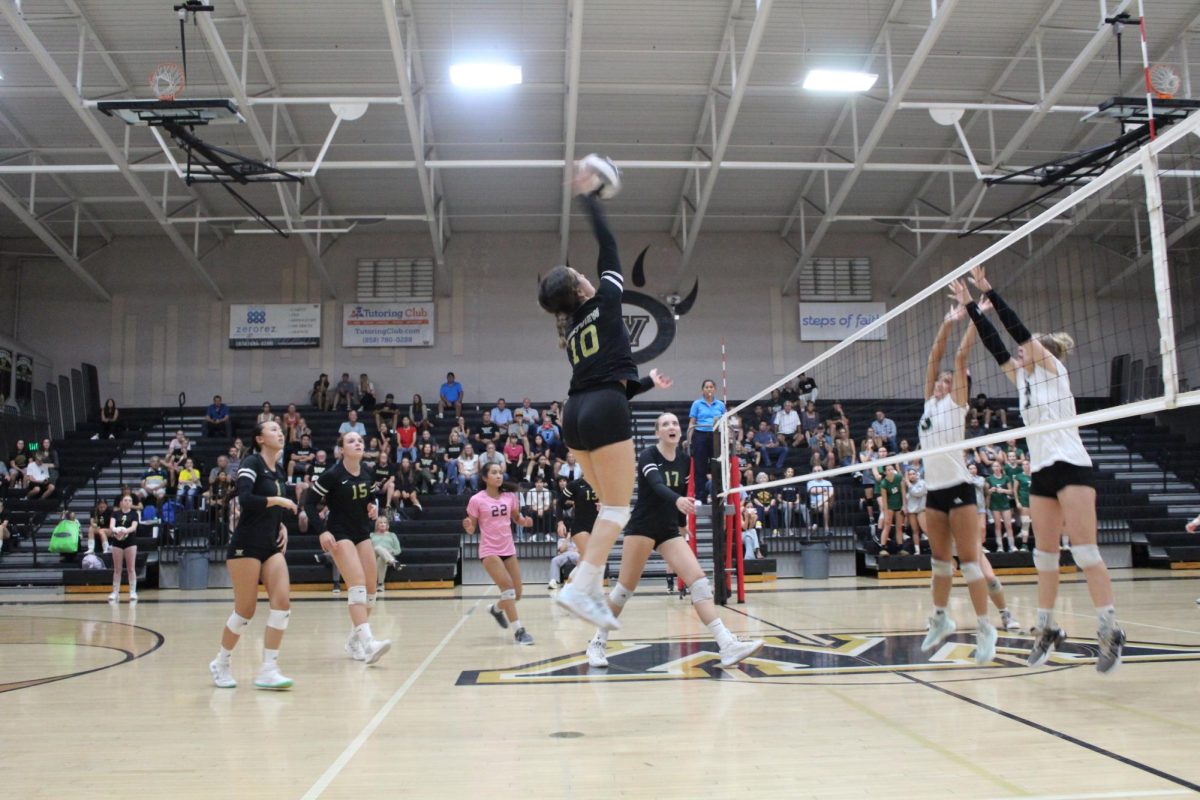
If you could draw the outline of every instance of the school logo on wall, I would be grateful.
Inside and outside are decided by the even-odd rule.
[[[1034,670],[1025,665],[1034,638],[1030,635],[1000,635],[995,659],[985,666],[974,662],[974,633],[957,633],[929,654],[919,650],[925,633],[898,634],[839,633],[817,636],[768,636],[761,652],[733,669],[721,669],[716,642],[682,638],[609,640],[607,668],[590,668],[584,651],[500,670],[464,671],[456,685],[515,685],[581,682],[613,682],[710,679],[725,680],[766,680],[822,684],[895,683],[898,673],[919,673],[923,681],[938,682],[1003,678],[1095,665],[1099,647],[1094,640],[1069,640],[1052,654],[1046,668]],[[1200,661],[1200,647],[1128,642],[1123,653],[1124,664],[1178,661]]]

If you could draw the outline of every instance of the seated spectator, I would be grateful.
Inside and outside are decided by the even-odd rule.
[[[536,434],[540,436],[548,449],[553,450],[560,439],[560,430],[554,423],[551,415],[548,413],[543,416],[541,426],[536,429]]]
[[[572,568],[579,563],[579,552],[572,538],[564,532],[558,536],[557,555],[551,560],[547,588],[553,590],[559,589],[562,584],[564,570],[569,564]]]
[[[795,483],[779,486],[775,492],[779,510],[779,520],[781,529],[784,533],[789,535],[796,529],[807,524],[807,502],[801,500],[800,493],[803,485]],[[784,478],[793,478],[795,473],[793,468],[789,467],[784,470]]]
[[[0,458],[0,497],[4,496],[7,492],[12,482],[12,472],[4,460]]]
[[[553,401],[546,412],[540,416],[544,418],[548,418],[553,426],[558,428],[560,424],[562,414],[559,402],[557,401]]]
[[[512,481],[520,481],[524,476],[526,464],[526,452],[522,440],[511,436],[504,445],[503,452],[507,474]]]
[[[912,464],[912,453],[910,444],[907,439],[899,440],[899,449],[896,455],[905,456],[905,460],[898,465],[898,470],[902,476],[906,476],[908,471]]]
[[[533,438],[528,451],[529,460],[533,462],[540,456],[544,454],[549,454],[549,449],[541,435],[537,433]]]
[[[365,445],[361,463],[369,469],[374,469],[380,457],[381,451],[380,441],[378,437],[372,436]]]
[[[841,429],[845,429],[848,433],[850,429],[850,421],[845,412],[840,402],[835,402],[826,421],[828,427],[836,434],[837,430]]]
[[[414,394],[409,409],[409,416],[416,428],[423,431],[428,430],[432,430],[433,426],[429,409],[424,403],[420,394]]]
[[[401,420],[400,426],[394,431],[397,442],[396,458],[402,458],[406,456],[412,461],[417,460],[417,442],[418,430],[406,414]]]
[[[302,434],[300,427],[304,421],[299,413],[295,404],[289,404],[285,412],[282,416],[280,423],[284,430],[286,443],[291,443],[298,442]]]
[[[230,472],[228,456],[224,454],[217,455],[216,464],[210,471],[206,485],[211,485],[216,479],[218,473],[227,473],[231,478],[234,473]]]
[[[108,502],[101,497],[94,506],[90,514],[86,553],[95,553],[95,539],[99,537],[103,553],[111,552],[107,536],[107,531],[109,526],[110,508]]]
[[[205,414],[206,436],[211,437],[223,436],[227,438],[232,436],[232,425],[229,408],[224,403],[220,395],[214,396],[213,401],[208,407]]]
[[[277,416],[273,412],[270,402],[263,402],[260,411],[255,420],[256,425],[279,421]]]
[[[818,399],[818,388],[815,380],[801,372],[797,379],[797,389],[800,401],[806,406],[810,403],[815,404]]]
[[[384,508],[391,508],[395,489],[395,468],[386,452],[380,452],[378,459],[371,469],[372,479],[372,493],[376,501],[382,503]]]
[[[400,414],[400,409],[398,405],[395,401],[392,392],[385,395],[383,403],[376,405],[373,412],[377,429],[381,431],[390,430],[394,429],[398,425]]]
[[[460,416],[456,420],[454,425],[451,430],[452,433],[457,432],[460,436],[463,443],[465,444],[473,440],[472,432],[466,422],[465,418]]]
[[[524,478],[528,484],[533,485],[540,479],[544,481],[548,486],[553,484],[558,480],[551,462],[547,454],[544,452],[535,458],[528,458],[527,469]],[[565,476],[561,479],[565,481]]]
[[[222,524],[228,524],[229,520],[230,503],[236,496],[236,489],[231,477],[227,472],[213,470],[216,474],[214,479],[210,481],[208,489],[204,494],[211,518],[215,521]]]
[[[390,530],[388,519],[386,515],[377,517],[374,524],[374,530],[371,536],[371,543],[375,553],[377,570],[377,593],[384,593],[387,573],[389,568],[400,569],[397,558],[401,553],[401,547],[397,535]]]
[[[457,382],[454,372],[448,372],[446,378],[446,382],[439,388],[438,415],[439,419],[443,418],[446,409],[452,406],[456,418],[462,416],[462,406],[465,394],[461,383]]]
[[[780,526],[780,510],[775,490],[770,488],[759,488],[751,487],[750,500],[754,505],[759,524],[777,534]],[[764,472],[759,472],[755,479],[755,485],[768,482],[768,475]],[[761,558],[761,552],[759,552],[759,543],[755,542],[755,557]]]
[[[987,434],[987,430],[983,428],[979,417],[968,414],[966,431],[965,434],[966,438],[973,438],[983,436]]]
[[[774,469],[781,471],[788,453],[788,447],[780,443],[775,433],[771,430],[768,422],[764,419],[759,425],[758,432],[754,434],[754,444],[761,456],[761,460],[769,467],[773,458],[775,462]]]
[[[492,419],[491,412],[484,410],[479,428],[474,437],[478,446],[483,446],[490,442],[494,442],[500,437],[500,428]]]
[[[365,426],[359,421],[357,411],[353,409],[348,411],[347,418],[339,427],[338,432],[339,437],[348,433],[356,433],[365,439],[367,435]]]
[[[978,420],[982,425],[983,430],[989,429],[994,417],[998,418],[1002,428],[1007,428],[1007,410],[1002,407],[993,409],[986,393],[981,392],[970,400],[968,408],[968,420]]]
[[[542,535],[546,537],[545,541],[554,541],[553,531],[554,507],[552,495],[545,481],[539,478],[535,483],[533,488],[523,494],[521,498],[522,510],[525,516],[532,520],[531,531],[533,535],[532,541],[538,541],[537,536]]]
[[[39,452],[42,456],[42,460],[50,475],[51,482],[57,484],[59,477],[61,464],[59,458],[58,451],[53,447],[52,442],[49,438],[42,439]]]
[[[456,476],[454,480],[455,494],[462,494],[468,485],[472,493],[477,492],[479,487],[479,475],[481,467],[479,459],[470,444],[464,444],[461,455],[457,458],[456,471]]]
[[[330,381],[327,373],[321,373],[319,377],[313,384],[310,394],[310,403],[320,411],[326,411],[330,409]]]
[[[29,462],[29,449],[24,439],[17,439],[8,460],[9,467],[22,475],[21,481],[23,482],[24,471]]]
[[[834,450],[836,462],[839,466],[849,466],[854,463],[856,452],[855,444],[849,435],[849,431],[847,427],[842,426],[837,428],[837,434],[834,440]]]
[[[120,431],[121,427],[119,410],[113,398],[109,398],[106,402],[101,412],[100,419],[100,433],[91,438],[96,439],[102,437],[108,439],[113,439]]]
[[[305,434],[301,439],[298,445],[290,452],[286,469],[289,482],[294,483],[304,479],[307,474],[309,468],[315,457],[310,435]]]
[[[577,463],[573,452],[568,451],[566,458],[556,471],[556,477],[566,477],[569,483],[581,478],[583,474],[582,469]]]
[[[509,424],[503,429],[509,440],[516,439],[520,440],[528,448],[528,435],[530,427],[526,422],[524,418],[524,413],[522,409],[518,409],[514,414],[513,422]]]
[[[431,430],[421,430],[417,440],[417,445],[418,449],[427,444],[433,448],[435,454],[439,454],[441,449]]]
[[[480,467],[481,471],[485,471],[490,464],[498,464],[502,469],[506,469],[506,460],[503,454],[497,451],[494,443],[490,441],[486,443],[484,452],[480,457]]]
[[[169,442],[167,450],[162,461],[163,465],[168,471],[170,485],[177,485],[179,473],[190,452],[191,446],[182,429],[176,431],[175,437]]]
[[[140,514],[144,509],[144,505],[134,492],[133,488],[128,484],[122,484],[119,489],[110,505],[115,509],[120,503],[122,497],[130,497],[133,506]]]
[[[824,424],[819,424],[808,432],[806,440],[807,446],[814,449],[825,448],[831,451],[833,450],[833,438],[828,432]]]
[[[836,465],[836,455],[833,449],[824,437],[814,436],[812,440],[812,449],[809,462],[810,468],[814,468],[818,466],[828,469],[833,469]]]
[[[885,445],[892,450],[897,449],[897,430],[895,422],[886,416],[884,410],[878,409],[875,414],[875,419],[871,424],[872,433],[882,439]]]
[[[425,444],[420,449],[418,458],[415,466],[417,470],[419,491],[423,494],[432,494],[442,483],[441,465],[431,445]]]
[[[496,405],[491,411],[491,419],[499,428],[503,429],[513,422],[514,418],[512,410],[507,408],[504,398],[499,398]]]
[[[356,392],[356,387],[353,381],[349,378],[349,373],[343,372],[338,382],[335,387],[334,393],[333,410],[337,410],[339,405],[343,405],[348,412],[356,408],[355,396]]]
[[[47,499],[55,492],[55,484],[51,481],[50,473],[43,460],[43,454],[40,450],[35,452],[24,471],[26,496],[31,499],[37,498]]]
[[[238,441],[236,439],[227,452],[228,458],[228,464],[236,483],[236,473],[239,468],[241,463],[245,456],[244,449],[238,445]]]
[[[193,459],[187,458],[178,474],[176,498],[185,509],[195,508],[197,498],[201,495],[202,487],[200,472],[195,466]]]
[[[521,411],[525,421],[531,428],[535,428],[539,425],[540,417],[539,412],[533,407],[529,397],[525,397],[522,402]]]
[[[318,450],[314,453],[312,461],[308,465],[305,476],[297,476],[295,496],[299,505],[304,496],[305,492],[310,489],[313,482],[331,466],[326,450]]]
[[[367,373],[361,373],[359,379],[357,390],[358,396],[358,409],[367,414],[372,414],[376,406],[377,400],[375,388]]]
[[[810,531],[815,531],[817,527],[817,519],[822,519],[823,531],[828,532],[830,528],[830,518],[835,492],[833,485],[828,479],[817,477],[807,482],[807,490],[810,524]],[[823,471],[819,466],[812,471],[819,473]]]
[[[782,402],[791,402],[794,408],[798,407],[799,400],[798,381],[787,382],[779,391],[779,395]]]
[[[457,478],[457,460],[463,451],[463,439],[452,431],[447,447],[439,453],[442,464],[442,468],[448,491],[452,491]]]
[[[418,511],[424,511],[420,501],[418,483],[419,477],[412,461],[406,456],[401,459],[394,476],[395,486],[394,502],[401,508],[414,508]]]
[[[790,401],[784,401],[781,410],[774,415],[773,422],[773,428],[781,441],[788,442],[797,447],[803,446],[804,440],[800,429],[801,421],[799,414],[794,409]]]
[[[809,434],[821,424],[821,420],[816,408],[815,403],[809,402],[805,407],[803,413],[800,417],[800,427],[805,434]]]
[[[166,495],[169,480],[166,468],[162,465],[158,456],[151,456],[147,469],[143,472],[139,488],[135,494],[144,502],[152,502],[159,511],[161,506]]]

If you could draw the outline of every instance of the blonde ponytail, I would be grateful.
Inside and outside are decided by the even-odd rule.
[[[1072,336],[1064,331],[1044,334],[1035,334],[1034,338],[1048,351],[1060,361],[1064,361],[1076,345]]]

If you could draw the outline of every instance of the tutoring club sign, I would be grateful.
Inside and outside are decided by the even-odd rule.
[[[887,311],[885,303],[866,302],[848,303],[799,303],[800,341],[841,341],[874,322]],[[862,338],[869,340],[887,340],[887,327],[886,323]]]
[[[342,347],[417,347],[434,346],[435,303],[364,303],[346,304],[343,309]]]

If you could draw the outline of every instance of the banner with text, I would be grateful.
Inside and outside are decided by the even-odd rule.
[[[434,346],[435,303],[367,303],[345,304],[343,310],[342,347],[417,347]]]
[[[886,312],[886,304],[881,302],[803,303],[799,304],[800,341],[840,341],[875,321]],[[863,338],[867,340],[887,340],[887,328],[886,324]]]
[[[241,305],[231,304],[229,346],[233,349],[285,348],[316,348],[320,346],[321,319],[321,304],[291,304]]]

